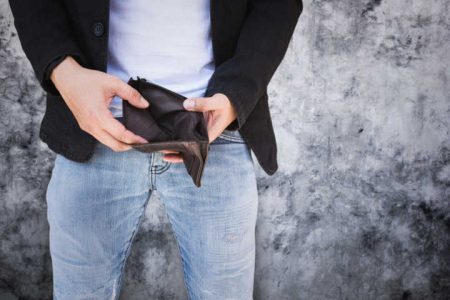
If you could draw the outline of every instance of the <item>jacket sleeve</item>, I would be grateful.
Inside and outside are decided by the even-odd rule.
[[[61,0],[8,0],[14,17],[14,23],[23,49],[34,70],[35,74],[44,90],[48,93],[55,95],[59,94],[57,90],[50,79],[51,70],[68,55],[73,56],[80,64],[85,65],[85,59],[75,39],[68,22],[67,13]]]
[[[228,128],[232,130],[240,129],[260,98],[263,96],[272,77],[285,55],[299,17],[303,9],[302,0],[250,0],[249,11],[242,27],[235,51],[234,56],[218,66],[210,80],[205,94],[210,97],[216,93],[222,93],[226,95],[237,111],[238,117]]]

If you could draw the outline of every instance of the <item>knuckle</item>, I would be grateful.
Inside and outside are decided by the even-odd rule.
[[[219,97],[218,100],[218,104],[221,106],[225,106],[231,102],[225,97],[223,96],[221,97]]]
[[[128,135],[126,130],[121,130],[118,135],[119,140],[129,143],[132,142],[129,139]]]
[[[137,90],[133,89],[135,88],[128,87],[128,94],[130,98],[131,99],[135,99],[135,100],[139,99],[140,96]]]
[[[196,108],[200,108],[200,109],[204,107],[205,106],[204,102],[200,99],[193,99],[193,106]]]
[[[78,122],[79,126],[82,130],[87,131],[87,125],[83,122],[79,122],[79,124]]]
[[[96,122],[97,118],[97,113],[95,112],[96,111],[90,110],[86,112],[84,118],[84,122],[87,123],[91,123]]]
[[[111,86],[114,92],[119,93],[124,89],[124,83],[118,78],[114,76],[111,79]]]
[[[117,88],[120,88],[122,83],[122,81],[117,77],[112,75],[108,75],[110,76],[109,79],[113,86]]]
[[[80,122],[79,125],[82,130],[88,132],[92,131],[92,125],[90,123],[86,122]]]
[[[203,102],[199,99],[193,99],[193,108],[198,111],[204,110],[205,109],[205,105],[204,102]]]
[[[140,96],[138,92],[136,90],[129,86],[127,86],[125,91],[125,95],[126,95],[128,99],[126,100],[131,100],[131,101],[135,100],[135,101],[139,100]]]

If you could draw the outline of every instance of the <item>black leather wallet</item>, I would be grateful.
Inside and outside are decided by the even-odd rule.
[[[137,77],[137,79],[130,78],[128,84],[135,88],[151,104],[145,109],[137,108],[128,103],[128,101],[122,101],[123,113],[123,123],[126,128],[149,141],[149,143],[143,144],[133,144],[130,146],[139,151],[149,153],[164,150],[174,150],[179,152],[183,158],[184,164],[188,173],[192,178],[194,183],[197,187],[201,187],[201,179],[207,161],[209,146],[209,141],[206,123],[202,112],[187,111],[183,106],[183,101],[187,98],[181,95],[163,87],[150,82],[142,78]]]

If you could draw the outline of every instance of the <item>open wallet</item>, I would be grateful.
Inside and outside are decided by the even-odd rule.
[[[197,187],[201,187],[201,180],[207,160],[209,147],[209,141],[206,123],[202,112],[187,111],[183,106],[183,102],[186,97],[172,91],[156,84],[149,82],[145,79],[137,77],[137,79],[130,78],[128,84],[140,92],[140,93],[150,104],[147,108],[143,109],[132,106],[128,101],[122,101],[123,115],[123,122],[125,127],[134,133],[141,136],[146,139],[150,143],[140,144],[130,144],[133,148],[139,151],[148,153],[155,152],[162,150],[173,150],[179,152],[183,159],[184,164],[188,173],[192,178],[194,183]]]

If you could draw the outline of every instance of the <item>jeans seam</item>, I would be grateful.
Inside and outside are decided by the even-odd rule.
[[[183,280],[186,291],[187,296],[186,300],[191,300],[190,295],[189,296],[190,289],[188,287],[186,280],[188,276],[188,275],[186,272],[186,267],[185,269],[186,263],[181,252],[179,240],[176,230],[174,230],[173,223],[170,216],[166,209],[164,201],[163,202],[164,206],[164,210],[167,217],[171,225],[172,231],[174,235],[176,242],[177,247],[179,256],[182,264],[182,268],[184,277]]]
[[[150,153],[150,157],[148,161],[149,163],[147,168],[148,172],[147,177],[148,175],[148,182],[147,186],[151,189],[152,189],[152,178],[151,169],[153,157],[153,155],[154,154]]]
[[[150,168],[151,180],[151,189],[154,190],[156,189],[156,166],[154,164],[155,160],[155,156],[153,152],[152,156]]]
[[[173,231],[176,241],[177,247],[180,259],[182,263],[182,267],[184,276],[185,277],[183,281],[185,286],[187,296],[186,300],[191,300],[190,295],[190,290],[188,287],[186,280],[188,278],[188,274],[186,272],[186,262],[182,255],[180,247],[179,240],[177,233],[176,233],[174,229]]]
[[[129,255],[131,248],[132,243],[137,233],[139,226],[141,223],[146,208],[149,201],[149,199],[147,199],[145,203],[141,209],[141,212],[137,222],[136,223],[130,238],[127,243],[125,251],[123,251],[123,254],[120,267],[119,277],[117,283],[117,291],[120,291],[122,286],[122,281],[125,264],[126,260]],[[119,299],[120,293],[117,293],[117,294],[114,300]]]

